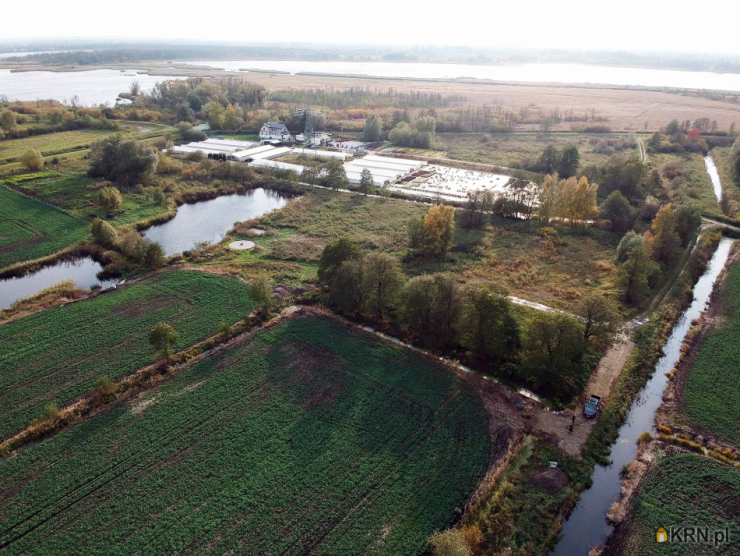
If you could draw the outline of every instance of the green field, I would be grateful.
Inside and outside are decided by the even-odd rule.
[[[255,306],[248,296],[249,287],[237,280],[191,271],[176,271],[162,274],[117,291],[63,307],[39,312],[0,327],[0,411],[0,439],[42,413],[45,404],[52,401],[64,403],[88,390],[100,376],[106,375],[113,379],[119,378],[153,361],[154,352],[147,340],[149,329],[160,320],[172,325],[180,335],[180,348],[184,347],[215,333],[221,319],[232,323],[246,316]]]
[[[554,133],[543,134],[533,133],[490,134],[486,133],[439,133],[437,139],[447,152],[447,158],[510,167],[518,167],[528,160],[537,160],[547,146],[551,145],[561,150],[570,146],[577,146],[581,157],[581,164],[604,164],[615,151],[609,150],[609,141],[631,141],[629,134],[600,134]],[[637,155],[638,151],[635,147],[620,151],[626,155]],[[605,150],[597,152],[602,145]]]
[[[720,296],[715,302],[719,303],[719,314],[714,326],[709,332],[689,373],[684,392],[684,398],[689,415],[693,423],[710,428],[719,439],[740,446],[740,391],[737,387],[740,364],[740,349],[737,342],[740,337],[740,263],[735,263],[731,267]]]
[[[91,143],[115,132],[108,130],[102,130],[86,129],[84,130],[68,131],[50,134],[39,135],[25,138],[7,140],[0,142],[0,164],[17,161],[28,149],[35,149],[40,151],[42,155],[49,156],[88,147]]]
[[[488,415],[471,385],[416,354],[330,320],[300,317],[281,324],[208,359],[128,405],[116,407],[0,464],[0,548],[8,554],[118,554],[367,555],[422,555],[427,548],[427,535],[452,523],[455,508],[464,505],[486,471],[489,455]]]
[[[99,205],[99,190],[87,189],[87,186],[97,181],[75,171],[66,174],[46,171],[26,175],[22,174],[11,178],[0,179],[0,183],[4,181],[11,183],[29,195],[70,211],[81,218],[103,217],[110,220],[115,225],[131,224],[159,216],[169,211],[168,206],[155,203],[151,194],[127,192],[123,195],[123,203],[112,219],[107,216],[110,210]]]
[[[665,458],[653,466],[645,478],[635,502],[635,516],[624,553],[633,556],[649,556],[672,555],[676,556],[719,555],[737,555],[740,551],[740,474],[728,466],[701,456],[687,454]],[[672,526],[705,526],[711,529],[723,529],[729,526],[731,542],[718,547],[702,544],[656,543],[656,532],[660,526],[667,529]]]
[[[59,209],[11,190],[0,184],[0,268],[19,262],[46,256],[74,244],[88,235],[87,223]]]

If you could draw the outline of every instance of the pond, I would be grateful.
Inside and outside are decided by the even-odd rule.
[[[175,218],[165,223],[151,227],[142,234],[147,238],[162,244],[168,256],[192,249],[201,242],[211,243],[220,241],[236,222],[253,219],[285,206],[290,198],[275,191],[259,188],[242,194],[234,194],[180,206]],[[16,301],[32,295],[42,290],[66,280],[72,280],[80,287],[89,288],[97,284],[105,288],[116,284],[117,280],[99,280],[96,276],[102,269],[101,265],[89,258],[85,258],[75,261],[58,263],[23,277],[0,280],[0,309],[8,308]]]
[[[709,89],[731,91],[740,91],[740,74],[605,66],[578,64],[550,64],[490,65],[432,63],[384,62],[283,61],[240,60],[236,61],[194,61],[189,64],[233,71],[254,69],[287,72],[293,74],[302,72],[355,75],[391,78],[430,78],[443,79],[470,78],[509,82],[563,83],[629,86]]]
[[[612,447],[611,456],[612,464],[606,467],[597,465],[592,475],[593,486],[583,494],[576,508],[563,526],[562,538],[550,556],[587,556],[593,547],[604,544],[613,528],[606,520],[606,513],[620,494],[622,480],[620,474],[623,467],[633,461],[637,452],[637,437],[646,430],[655,435],[654,416],[662,401],[663,393],[668,381],[666,374],[671,370],[680,357],[683,340],[693,321],[707,308],[714,283],[724,267],[734,240],[723,238],[702,276],[693,289],[693,301],[676,323],[663,349],[664,355],[658,362],[654,373],[631,407],[625,423],[620,429],[618,438]]]
[[[61,262],[44,268],[37,272],[23,277],[0,280],[0,309],[7,309],[16,301],[32,295],[44,289],[57,284],[66,280],[73,280],[79,287],[88,288],[97,285],[106,288],[116,284],[118,280],[99,280],[96,276],[102,269],[101,265],[89,258],[83,258],[76,261]]]
[[[253,219],[285,206],[290,198],[275,191],[259,188],[252,191],[224,196],[209,200],[180,206],[175,217],[166,223],[154,226],[143,233],[144,237],[161,244],[168,256],[196,248],[198,244],[204,242],[208,244],[220,241],[233,226],[237,222]]]
[[[137,80],[143,90],[150,90],[156,82],[183,78],[179,77],[166,77],[143,74],[137,74],[135,70],[115,70],[107,69],[73,72],[52,72],[46,71],[12,72],[8,69],[0,69],[0,95],[6,96],[12,100],[24,100],[53,99],[63,103],[76,96],[80,103],[88,106],[102,104],[114,104],[119,94],[128,91],[132,82]]]

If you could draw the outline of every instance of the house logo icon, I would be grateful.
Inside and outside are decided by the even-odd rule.
[[[667,532],[665,528],[661,526],[657,531],[656,536],[656,541],[659,543],[667,542],[668,538],[668,536]]]

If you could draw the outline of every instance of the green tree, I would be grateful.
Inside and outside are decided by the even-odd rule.
[[[643,300],[649,289],[648,277],[654,269],[654,265],[648,253],[644,242],[638,243],[634,241],[634,245],[627,251],[625,259],[620,267],[617,281],[623,293],[624,299],[629,303],[637,303]]]
[[[576,313],[580,318],[584,329],[584,340],[595,345],[599,350],[604,350],[613,345],[615,337],[621,323],[621,318],[616,305],[613,301],[600,295],[592,294],[582,299],[577,306]]]
[[[702,220],[700,211],[695,207],[683,204],[677,207],[675,211],[675,229],[681,241],[681,245],[685,247],[688,245],[694,234],[701,225]]]
[[[449,206],[440,204],[430,208],[424,219],[424,241],[423,248],[426,256],[431,257],[444,258],[452,246],[455,228],[454,209]]]
[[[348,182],[343,163],[338,159],[331,159],[326,165],[326,182],[328,187],[336,190],[347,187]]]
[[[211,100],[204,108],[208,119],[209,124],[212,129],[223,129],[225,120],[225,111],[223,106],[219,103]]]
[[[408,282],[402,291],[400,305],[401,320],[404,326],[412,331],[426,347],[437,349],[455,345],[457,340],[456,328],[462,309],[462,298],[459,287],[450,275],[442,274],[416,276]]]
[[[474,358],[480,361],[488,361],[496,365],[515,358],[521,346],[519,327],[516,321],[511,314],[511,305],[506,297],[507,292],[487,287],[469,289],[466,293],[462,316],[459,327],[460,335],[460,342],[471,354]]]
[[[364,168],[361,173],[361,177],[359,187],[359,191],[365,195],[369,194],[375,187],[373,176],[368,168]]]
[[[538,159],[537,166],[539,170],[547,174],[552,174],[557,171],[560,164],[561,154],[559,150],[553,145],[547,145]]]
[[[403,285],[403,277],[398,260],[385,253],[373,252],[363,257],[363,268],[362,285],[364,304],[364,313],[369,316],[373,316],[378,319],[382,319],[388,307],[394,305]]]
[[[576,146],[571,146],[564,149],[561,155],[557,166],[559,175],[565,179],[576,175],[580,162],[580,157],[578,149]]]
[[[43,156],[35,149],[29,149],[21,156],[21,162],[24,167],[30,170],[36,170],[42,168],[44,164]]]
[[[341,238],[333,243],[326,246],[322,253],[317,273],[319,279],[322,283],[330,285],[333,279],[337,274],[342,264],[346,261],[354,260],[360,258],[360,253],[356,244],[352,241],[346,238]]]
[[[226,320],[222,320],[219,324],[219,333],[224,337],[229,337],[232,333],[232,328],[231,324],[227,321]]]
[[[139,258],[146,266],[153,268],[160,268],[165,265],[167,259],[163,247],[157,242],[152,241],[148,239],[142,239],[139,243],[138,249],[140,253]]]
[[[155,152],[145,144],[134,141],[123,141],[119,134],[92,143],[90,152],[91,164],[87,174],[93,177],[101,177],[119,183],[121,187],[133,186],[141,181],[144,177],[155,170],[158,158]]]
[[[630,227],[635,217],[636,213],[622,193],[617,190],[613,190],[599,209],[599,217],[603,220],[609,221],[611,231],[618,232],[623,232]]]
[[[157,358],[168,359],[172,353],[172,347],[178,343],[179,339],[179,335],[174,328],[165,322],[159,322],[150,330],[149,337],[149,343],[155,350]]]
[[[412,217],[407,222],[408,245],[413,251],[422,250],[424,243],[424,217]]]
[[[363,284],[365,275],[365,261],[361,256],[343,261],[333,275],[331,282],[331,299],[333,304],[338,307],[341,312],[348,315],[353,315],[361,312],[365,304]]]
[[[155,188],[154,190],[152,200],[158,205],[162,206],[167,204],[167,198],[162,188]]]
[[[382,123],[380,117],[375,113],[370,113],[367,118],[364,125],[362,139],[368,142],[376,142],[381,140],[382,136]]]
[[[573,319],[563,314],[537,313],[527,331],[524,347],[523,372],[526,379],[538,386],[544,387],[560,399],[569,400],[583,389],[588,378],[588,370],[584,369],[583,360],[587,345],[583,337],[583,327]]]
[[[275,305],[275,297],[272,290],[272,283],[269,277],[265,274],[261,274],[252,280],[250,291],[250,298],[261,307],[263,315],[264,316],[270,313],[273,309]]]

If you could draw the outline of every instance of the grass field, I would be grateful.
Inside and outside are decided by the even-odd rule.
[[[589,479],[590,467],[578,458],[567,455],[534,436],[527,436],[510,466],[502,474],[498,482],[489,495],[472,514],[466,517],[465,525],[478,525],[484,537],[483,547],[486,554],[503,554],[507,547],[513,550],[512,554],[526,554],[544,556],[552,549],[557,535],[554,524],[564,505],[579,493]],[[549,468],[549,461],[557,461],[558,469]]]
[[[298,318],[281,324],[208,359],[128,405],[119,406],[0,464],[0,548],[8,554],[122,554],[367,555],[424,555],[427,535],[452,523],[454,509],[464,505],[487,468],[489,453],[488,416],[480,400],[467,383],[418,355],[332,321],[314,318]]]
[[[38,179],[23,179],[32,177],[36,174],[14,176],[13,178],[0,178],[0,183],[10,181],[29,195],[70,211],[75,215],[85,219],[97,216],[107,218],[108,209],[99,205],[99,191],[86,188],[97,180],[89,178],[76,167],[64,167],[64,173],[50,171],[40,172]],[[114,225],[131,224],[164,214],[169,210],[168,206],[155,203],[152,194],[127,192],[123,196],[123,203],[110,220]]]
[[[221,319],[232,323],[247,315],[255,306],[248,296],[249,287],[237,280],[195,272],[180,271],[165,273],[117,291],[63,307],[34,314],[0,327],[0,390],[5,392],[0,400],[0,439],[41,413],[46,402],[64,403],[88,390],[100,376],[106,375],[113,379],[119,378],[153,361],[154,352],[147,340],[148,331],[159,321],[165,321],[172,325],[180,335],[179,348],[184,347],[215,333]]]
[[[583,134],[571,133],[563,134],[553,133],[543,134],[531,133],[509,134],[467,133],[442,133],[437,136],[438,140],[444,147],[447,152],[447,158],[510,167],[519,167],[528,159],[536,161],[547,146],[551,145],[561,150],[570,146],[578,147],[581,158],[581,165],[594,164],[603,164],[608,160],[610,151],[600,154],[594,150],[600,142],[617,141],[626,141],[636,145],[628,134]],[[621,151],[626,154],[637,154],[637,149],[632,148]]]
[[[706,169],[704,158],[701,154],[693,153],[686,153],[681,155],[669,154],[649,154],[649,161],[654,168],[662,172],[662,168],[668,163],[679,163],[689,171],[685,185],[681,186],[678,191],[679,195],[676,201],[683,200],[706,214],[722,214],[710,177]]]
[[[740,473],[730,467],[701,456],[687,454],[665,458],[653,466],[645,478],[635,502],[635,519],[632,525],[625,554],[632,556],[650,556],[671,555],[675,556],[728,555],[740,553]],[[730,528],[730,542],[719,547],[703,544],[656,543],[656,532],[660,526],[667,529],[672,526],[705,526],[711,529]]]
[[[408,276],[445,271],[454,272],[459,280],[471,283],[493,283],[505,287],[514,295],[553,306],[569,308],[586,293],[596,292],[612,295],[616,292],[615,280],[616,272],[612,264],[619,236],[603,230],[564,228],[559,231],[563,243],[551,254],[547,254],[537,233],[540,224],[496,218],[488,228],[469,230],[460,225],[458,214],[454,248],[444,262],[429,261],[422,258],[404,259],[403,270]],[[262,217],[260,221],[279,230],[278,238],[250,238],[266,249],[263,253],[228,254],[233,263],[246,263],[249,271],[282,271],[282,265],[297,264],[307,271],[306,264],[318,260],[325,245],[341,237],[347,237],[357,242],[363,250],[378,250],[403,258],[408,253],[406,224],[410,218],[426,214],[428,206],[391,199],[377,199],[318,190],[310,192],[278,211]],[[299,274],[297,268],[292,270],[293,277],[314,277],[306,272]],[[295,260],[288,259],[291,252],[297,253]],[[220,264],[220,259],[214,259],[212,264]],[[277,261],[276,248],[281,260]]]
[[[113,133],[113,131],[87,129],[83,130],[70,131],[41,135],[19,139],[13,139],[0,142],[0,164],[17,161],[28,149],[38,149],[44,157],[76,150],[86,148],[93,142]]]
[[[740,262],[732,265],[718,300],[719,306],[719,314],[702,347],[687,378],[684,393],[684,397],[689,416],[694,423],[710,428],[719,439],[740,446],[740,391],[737,387],[738,379],[737,373],[740,368],[740,350],[736,341],[740,336]]]
[[[49,255],[73,244],[88,235],[87,223],[59,209],[11,190],[0,184],[0,268],[22,261],[38,258]]]

